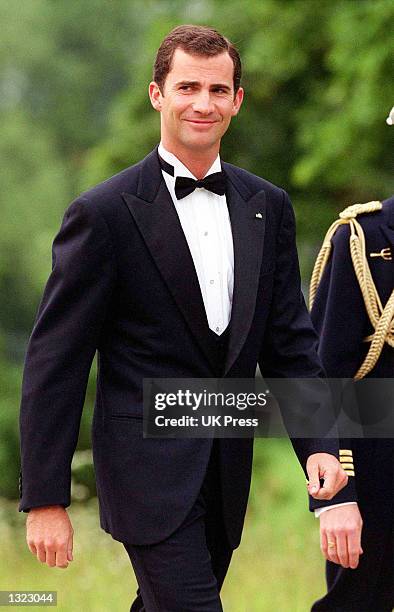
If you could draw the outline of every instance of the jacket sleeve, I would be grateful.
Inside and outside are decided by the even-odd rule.
[[[370,332],[369,324],[361,291],[354,270],[350,253],[350,229],[348,225],[342,225],[337,230],[332,240],[332,251],[317,290],[311,313],[312,322],[319,335],[319,343],[318,352],[328,376],[334,378],[353,378],[363,360],[368,348],[363,342],[363,338]],[[340,446],[344,448],[359,451],[357,441],[347,439],[341,441]],[[349,476],[350,485],[355,489],[355,481],[356,476]]]
[[[275,279],[269,320],[259,360],[259,364],[263,377],[276,379],[283,378],[297,379],[314,378],[324,379],[326,375],[317,352],[318,338],[311,321],[302,293],[298,257],[296,245],[295,220],[293,209],[287,194],[283,191],[283,208],[281,224],[278,234]],[[291,442],[306,475],[306,460],[312,453],[323,452],[339,456],[339,443],[336,437],[308,438],[291,437]],[[310,509],[347,501],[354,501],[356,497],[354,488],[351,483],[328,502],[321,502],[310,497]],[[286,413],[283,418],[286,424]],[[322,380],[322,385],[327,384]]]
[[[65,213],[61,227],[53,242],[52,257],[52,271],[46,285],[26,352],[22,389],[20,416],[21,468],[20,481],[20,511],[26,511],[33,507],[58,504],[66,506],[70,505],[71,462],[76,447],[90,367],[96,350],[116,276],[116,265],[109,230],[105,220],[93,204],[80,197],[72,203]]]

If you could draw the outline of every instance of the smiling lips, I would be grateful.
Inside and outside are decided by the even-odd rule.
[[[208,126],[215,124],[218,121],[214,120],[207,120],[189,119],[184,119],[186,122],[191,123],[195,125]]]

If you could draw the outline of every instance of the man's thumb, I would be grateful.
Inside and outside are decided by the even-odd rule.
[[[320,488],[319,472],[318,465],[314,465],[307,469],[309,480],[307,487],[310,494],[315,494]]]

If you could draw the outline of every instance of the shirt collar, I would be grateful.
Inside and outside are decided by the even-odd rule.
[[[173,154],[166,150],[161,142],[160,143],[158,149],[159,154],[167,163],[171,164],[174,168],[174,181],[178,175],[180,176],[192,178],[196,180],[196,178],[184,164]],[[221,168],[220,155],[218,154],[212,165],[207,172],[205,176],[216,172],[220,172]]]

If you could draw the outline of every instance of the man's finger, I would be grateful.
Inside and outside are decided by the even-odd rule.
[[[355,569],[358,567],[359,561],[359,555],[362,554],[361,541],[361,530],[358,530],[349,534],[348,535],[348,542],[349,560],[349,564],[350,568]]]
[[[318,492],[320,488],[319,473],[319,468],[317,462],[315,465],[314,462],[311,466],[307,466],[307,471],[309,479],[309,482],[307,486],[309,493],[312,495]]]
[[[315,493],[312,493],[309,489],[309,492],[314,499],[321,500],[326,500],[331,498],[330,494],[327,490],[324,483],[324,485],[318,489]]]
[[[56,566],[63,569],[68,567],[67,552],[66,547],[61,547],[58,551],[56,555]]]
[[[326,473],[324,476],[324,483],[323,488],[327,496],[328,497],[332,496],[335,492],[336,477],[331,473]]]
[[[43,543],[37,545],[37,557],[40,562],[45,563],[46,561],[46,551]]]
[[[308,491],[311,496],[318,499],[317,495],[320,490],[320,484],[317,482],[310,482],[308,485]]]
[[[50,567],[54,567],[56,563],[56,554],[54,550],[48,550],[47,548],[46,553],[46,564]]]
[[[320,532],[320,546],[323,556],[328,560],[327,538],[326,532],[325,531],[321,529]]]
[[[332,473],[326,472],[324,475],[324,481],[323,485],[318,492],[319,497],[315,497],[318,499],[331,499],[335,492],[335,488],[336,478]]]
[[[336,540],[337,553],[339,560],[341,566],[348,569],[349,565],[348,544],[345,532],[338,534]]]
[[[337,548],[336,537],[332,533],[328,533],[327,536],[327,550],[328,560],[334,563],[339,564],[339,559],[337,553]]]

